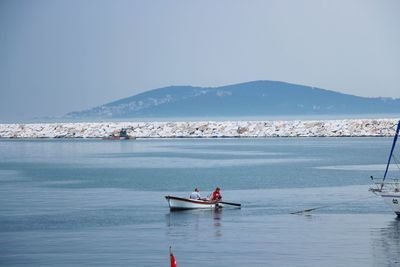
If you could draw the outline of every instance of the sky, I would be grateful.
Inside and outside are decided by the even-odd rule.
[[[109,0],[0,0],[0,121],[17,122],[35,117],[63,115],[68,112],[86,109],[152,89],[173,85],[218,86],[256,80],[276,80],[312,86],[360,96],[374,97],[378,96],[400,98],[400,0],[265,0],[261,1],[209,0],[198,1],[192,0],[145,0],[141,1]]]

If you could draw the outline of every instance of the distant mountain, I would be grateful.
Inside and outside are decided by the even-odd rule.
[[[166,117],[241,116],[279,115],[326,115],[345,114],[400,113],[400,99],[384,98],[371,98],[355,96],[312,87],[275,81],[254,81],[239,84],[210,88],[186,86],[173,86],[156,89],[86,110],[68,113],[65,117],[78,119],[87,118],[103,118]]]

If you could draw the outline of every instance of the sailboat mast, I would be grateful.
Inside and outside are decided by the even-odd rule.
[[[388,161],[384,175],[383,180],[383,182],[385,181],[388,170],[392,156],[396,143],[399,133],[400,127],[400,122],[399,120],[397,127],[395,136],[393,142],[391,150]],[[382,184],[383,187],[383,183]]]

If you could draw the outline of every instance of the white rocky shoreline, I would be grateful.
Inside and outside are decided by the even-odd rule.
[[[26,139],[49,138],[106,138],[110,136],[118,136],[120,130],[125,129],[130,138],[235,138],[239,137],[256,138],[281,137],[382,137],[393,136],[395,133],[395,127],[398,121],[397,119],[346,119],[344,120],[302,120],[280,121],[204,121],[182,122],[103,122],[53,123],[11,124],[0,124],[0,138],[21,138]]]

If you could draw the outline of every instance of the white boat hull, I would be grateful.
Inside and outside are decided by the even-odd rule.
[[[171,196],[166,196],[165,198],[167,199],[169,206],[171,210],[175,210],[194,209],[211,209],[222,208],[224,204],[214,202],[199,200],[197,200],[182,198]]]
[[[390,206],[395,213],[399,216],[400,216],[400,192],[381,192],[380,194],[386,204]]]

